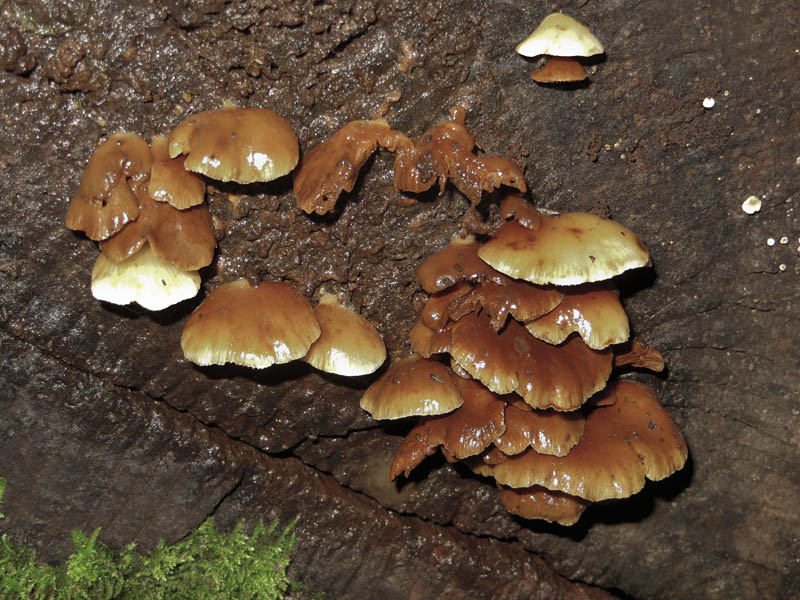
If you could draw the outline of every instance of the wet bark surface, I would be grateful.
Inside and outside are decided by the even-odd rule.
[[[793,2],[564,2],[538,6],[474,2],[87,2],[0,2],[0,350],[0,475],[8,480],[0,530],[34,545],[46,560],[61,560],[70,550],[69,529],[102,527],[102,539],[114,546],[178,540],[211,513],[226,527],[241,519],[299,519],[293,577],[332,597],[602,597],[601,588],[643,598],[800,596],[800,471],[797,290],[800,282],[800,166],[799,11]],[[289,120],[306,152],[349,120],[368,118],[394,94],[386,117],[394,127],[416,137],[459,103],[468,109],[467,124],[488,155],[508,156],[524,167],[533,202],[548,209],[601,211],[637,231],[650,249],[654,267],[622,278],[625,302],[635,333],[664,352],[669,370],[663,377],[629,374],[656,386],[687,439],[691,458],[684,471],[630,499],[591,506],[576,527],[564,528],[517,519],[503,512],[491,483],[432,457],[406,481],[388,482],[388,465],[409,424],[378,425],[357,404],[371,377],[348,381],[293,364],[258,371],[232,367],[197,368],[183,359],[179,344],[182,324],[204,295],[159,313],[99,303],[88,288],[97,245],[63,226],[67,208],[92,150],[103,137],[124,129],[147,137],[169,131],[190,113],[219,107],[224,100],[276,110]],[[408,333],[426,297],[412,277],[418,264],[457,232],[470,203],[455,190],[409,198],[393,190],[391,156],[380,153],[365,166],[354,193],[343,195],[333,214],[310,218],[296,208],[289,179],[251,186],[209,183],[209,202],[219,242],[216,260],[202,272],[205,292],[236,278],[290,281],[314,302],[322,291],[338,293],[379,328],[393,359],[409,352]],[[512,51],[543,16],[560,9],[588,24],[607,47],[586,85],[544,87],[528,79],[534,63]],[[496,197],[487,197],[480,207],[491,224],[500,223]],[[763,199],[762,211],[748,216],[740,207],[750,194]]]

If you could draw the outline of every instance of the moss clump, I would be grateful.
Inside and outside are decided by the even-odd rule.
[[[161,541],[153,551],[145,555],[137,553],[132,543],[116,553],[98,541],[99,529],[89,536],[75,530],[72,535],[76,550],[63,565],[53,566],[36,562],[34,549],[13,546],[4,534],[0,539],[0,599],[110,600],[115,599],[280,599],[291,584],[286,572],[294,542],[291,525],[281,530],[275,522],[267,528],[260,524],[248,536],[240,522],[228,535],[217,532],[210,517],[183,540],[169,547]],[[0,503],[6,482],[0,478]]]

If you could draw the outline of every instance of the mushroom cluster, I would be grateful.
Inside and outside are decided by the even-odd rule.
[[[652,390],[638,383],[609,380],[615,364],[659,369],[660,353],[636,341],[630,342],[628,321],[611,279],[626,270],[648,265],[648,253],[632,230],[612,221],[587,213],[546,214],[536,210],[519,197],[508,197],[500,208],[510,218],[485,244],[461,236],[419,265],[416,278],[430,296],[410,337],[415,354],[395,364],[365,392],[360,405],[377,419],[422,418],[401,443],[390,470],[390,479],[409,472],[439,449],[448,461],[464,461],[474,472],[495,478],[504,508],[522,517],[574,524],[590,502],[630,496],[644,487],[645,479],[660,480],[682,467],[688,454],[683,438]]]
[[[392,128],[382,119],[349,122],[329,139],[314,148],[304,156],[294,176],[294,190],[298,205],[307,213],[325,214],[333,208],[342,191],[352,191],[361,168],[379,146],[395,154],[394,183],[396,188],[405,192],[419,193],[428,190],[438,181],[441,194],[448,180],[470,200],[471,208],[468,218],[473,230],[482,231],[482,224],[475,211],[483,191],[490,192],[504,184],[525,193],[526,187],[522,170],[507,158],[479,156],[473,152],[477,142],[465,127],[466,110],[459,106],[453,106],[450,112],[450,119],[436,123],[415,140]]]
[[[202,175],[219,180],[246,183],[271,180],[289,173],[297,163],[299,156],[297,140],[286,119],[267,109],[241,108],[227,105],[221,109],[198,113],[187,118],[168,137],[156,135],[149,145],[135,133],[119,133],[111,136],[95,150],[82,176],[79,188],[70,205],[66,221],[68,228],[85,232],[88,237],[99,242],[101,253],[92,272],[92,293],[98,299],[117,304],[136,302],[148,310],[160,310],[196,295],[200,286],[199,270],[212,262],[217,245],[209,209],[204,201],[206,185]]]

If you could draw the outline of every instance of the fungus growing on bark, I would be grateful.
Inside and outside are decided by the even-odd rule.
[[[547,16],[528,37],[517,45],[516,51],[523,56],[532,57],[543,55],[549,58],[544,66],[531,74],[531,78],[538,82],[545,83],[572,82],[586,80],[586,74],[581,64],[572,57],[587,57],[604,53],[604,47],[588,28],[571,17],[562,13],[554,13]]]
[[[541,454],[564,456],[581,440],[585,426],[585,419],[581,411],[561,412],[553,410],[535,410],[522,402],[517,401],[505,406],[505,420],[506,428],[504,434],[493,443],[505,456],[518,454],[530,448]]]
[[[253,287],[245,278],[221,285],[210,293],[190,316],[184,327],[181,338],[181,346],[187,359],[201,366],[232,363],[255,368],[264,368],[302,358],[321,333],[319,325],[311,307],[295,288],[284,282],[263,282]]]
[[[439,122],[422,134],[411,146],[407,145],[397,148],[394,170],[394,185],[402,191],[419,193],[429,189],[438,180],[440,192],[444,191],[446,181],[450,180],[460,192],[468,198],[471,204],[471,223],[479,232],[484,230],[475,210],[481,199],[482,191],[490,192],[502,185],[510,186],[524,193],[526,189],[524,176],[520,168],[506,158],[478,156],[472,152],[477,143],[465,126],[466,109],[455,105],[450,112],[451,119]]]
[[[220,109],[197,113],[188,117],[178,125],[169,137],[169,153],[172,159],[185,154],[184,165],[187,170],[203,174],[213,179],[225,182],[230,181],[245,184],[270,181],[287,174],[295,167],[299,158],[298,141],[287,120],[271,110],[259,108],[243,108],[227,105]]]
[[[450,371],[439,362],[412,355],[395,363],[375,382],[366,390],[360,401],[361,408],[369,412],[374,419],[397,419],[412,416],[438,415],[450,412],[463,404],[462,396]]]
[[[93,296],[100,300],[122,305],[134,302],[149,310],[155,311],[160,310],[196,295],[200,286],[200,277],[196,271],[183,271],[171,263],[160,258],[146,243],[137,253],[118,263],[113,262],[101,253],[93,267],[91,287]]]
[[[383,364],[386,358],[386,349],[380,334],[368,321],[358,314],[340,304],[333,294],[324,294],[314,312],[321,330],[321,335],[311,346],[302,360],[323,371],[346,376],[357,376],[372,373]]]
[[[390,128],[384,119],[351,121],[341,128],[329,139],[316,146],[304,156],[294,176],[294,192],[299,207],[307,213],[325,214],[334,207],[342,191],[351,192],[357,179],[360,169],[378,147],[393,151],[400,145],[405,144],[411,145],[411,141],[403,134]]]
[[[147,187],[150,195],[154,200],[167,203],[176,209],[183,210],[203,203],[205,195],[205,182],[201,176],[185,169],[182,158],[170,158],[168,151],[168,139],[162,135],[158,135],[151,141],[151,150],[154,160],[150,175],[150,180]]]
[[[506,223],[477,251],[480,258],[499,271],[509,276],[540,284],[571,285],[608,279],[630,269],[647,265],[649,261],[647,250],[634,232],[619,223],[588,213],[565,213],[558,215],[542,215],[542,226],[535,230],[529,229],[512,221]]]
[[[145,141],[135,133],[119,133],[113,135],[96,149],[90,158],[81,180],[78,190],[71,202],[65,223],[70,229],[84,231],[89,238],[95,240],[106,239],[124,227],[126,223],[137,218],[139,211],[139,206],[132,188],[145,180],[149,176],[152,160],[150,151]]]

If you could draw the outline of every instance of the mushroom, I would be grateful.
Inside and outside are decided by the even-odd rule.
[[[608,279],[630,269],[649,265],[649,256],[638,236],[628,228],[616,222],[588,213],[566,213],[559,215],[543,215],[541,227],[534,231],[512,221],[505,223],[478,251],[478,256],[498,271],[512,277],[538,284],[572,285]]]
[[[230,181],[245,184],[270,181],[287,174],[295,167],[299,158],[299,149],[297,139],[287,120],[271,110],[259,108],[241,108],[226,104],[222,109],[202,112],[189,116],[176,127],[169,139],[169,154],[172,159],[185,154],[184,166],[187,170],[203,174],[213,179],[225,182]]]
[[[545,55],[548,59],[544,66],[531,74],[531,78],[540,83],[574,82],[586,79],[586,74],[581,64],[572,57],[587,57],[603,53],[604,49],[602,44],[591,32],[588,28],[571,17],[562,13],[554,13],[547,16],[528,37],[517,45],[516,51],[523,56],[530,57]]]
[[[111,136],[94,151],[81,178],[79,188],[70,205],[66,220],[67,228],[84,231],[89,238],[95,240],[106,239],[124,227],[126,223],[137,218],[139,211],[139,206],[131,187],[142,182],[149,176],[152,159],[150,151],[145,141],[134,133],[119,133]]]
[[[308,302],[287,282],[263,282],[253,287],[245,278],[221,285],[209,294],[190,316],[183,329],[181,343],[184,355],[187,359],[201,366],[231,362],[248,367],[263,368],[301,358],[306,355],[311,345],[320,335],[320,327]]]
[[[416,271],[416,277],[425,291],[431,294],[443,291],[460,281],[476,282],[490,280],[501,284],[504,280],[501,274],[479,258],[478,251],[480,245],[473,236],[454,236],[446,246],[423,261]]]
[[[536,337],[552,344],[561,344],[571,333],[578,332],[590,349],[601,349],[613,344],[625,342],[629,336],[629,324],[616,289],[606,282],[561,288],[564,294],[564,300],[548,313],[525,324],[528,331]]]
[[[361,316],[340,304],[333,294],[324,294],[314,312],[321,330],[321,335],[311,346],[302,360],[323,371],[346,376],[356,376],[372,373],[383,364],[386,358],[386,350],[382,338],[373,325]]]
[[[549,490],[540,486],[517,489],[500,485],[500,499],[504,507],[511,513],[527,519],[539,519],[557,523],[567,526],[575,524],[583,513],[590,503],[584,499],[558,491]]]
[[[183,271],[171,263],[162,259],[145,243],[141,250],[130,257],[118,263],[113,262],[101,253],[96,261],[92,273],[91,291],[94,297],[100,300],[116,304],[123,305],[134,302],[151,311],[161,310],[196,295],[199,290],[201,279],[196,271]]]
[[[463,404],[462,396],[450,371],[439,362],[412,355],[395,363],[375,382],[365,391],[360,402],[360,407],[370,413],[374,419],[397,419],[406,417],[444,414],[454,410]]]
[[[687,446],[670,416],[661,405],[653,391],[645,385],[633,382],[620,381],[611,383],[602,393],[616,396],[614,405],[594,407],[587,416],[585,429],[580,442],[564,458],[541,454],[531,449],[487,466],[487,470],[500,484],[518,488],[540,485],[550,490],[557,490],[592,501],[627,497],[641,490],[646,479],[661,480],[683,467],[687,457]]]
[[[557,456],[566,456],[575,445],[579,443],[585,427],[585,419],[582,411],[562,412],[552,410],[534,410],[523,402],[515,401],[505,407],[505,419],[506,429],[503,435],[493,443],[504,455],[516,455],[532,447],[537,453]]]
[[[204,201],[205,191],[205,182],[201,176],[185,169],[182,158],[170,158],[168,151],[168,141],[165,135],[157,135],[151,142],[151,150],[154,161],[150,174],[150,180],[147,187],[150,195],[154,200],[168,203],[180,211],[200,204]]]
[[[664,358],[661,352],[657,349],[644,344],[640,339],[634,338],[631,342],[627,351],[616,350],[614,358],[614,366],[617,367],[628,365],[639,368],[644,368],[655,372],[659,372],[663,371],[665,367]]]
[[[357,179],[360,169],[379,146],[393,151],[400,145],[412,145],[410,139],[400,132],[391,129],[384,119],[351,121],[341,128],[329,139],[316,146],[304,156],[294,176],[294,192],[299,207],[307,213],[325,214],[334,207],[342,191],[351,192]]]
[[[480,453],[505,432],[504,415],[505,402],[477,382],[458,378],[456,382],[464,402],[460,407],[446,415],[427,417],[409,432],[397,452],[390,470],[390,479],[395,479],[399,474],[404,472],[406,476],[427,456],[433,454],[440,445],[455,459],[463,459]]]
[[[396,187],[402,191],[419,193],[428,190],[438,179],[440,192],[444,191],[445,182],[449,179],[461,193],[467,197],[471,204],[470,218],[474,227],[481,232],[485,230],[475,210],[481,199],[482,191],[490,192],[502,185],[513,187],[524,193],[526,186],[523,173],[514,163],[505,158],[478,156],[472,152],[476,144],[475,139],[465,128],[466,111],[463,107],[453,106],[450,112],[450,120],[441,121],[430,128],[410,146],[405,145],[397,149],[394,167],[394,182]]]

